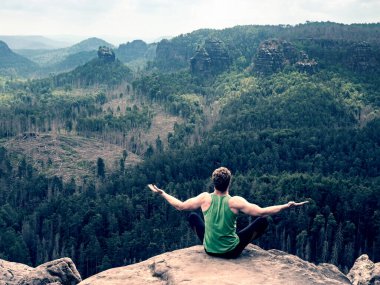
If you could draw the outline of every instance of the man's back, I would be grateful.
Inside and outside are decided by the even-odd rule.
[[[215,253],[226,252],[236,247],[239,242],[239,239],[236,233],[236,224],[237,214],[233,212],[230,208],[229,203],[231,196],[227,195],[217,195],[214,193],[210,195],[211,199],[211,203],[208,209],[203,212],[205,222],[205,226],[204,245],[207,252]]]

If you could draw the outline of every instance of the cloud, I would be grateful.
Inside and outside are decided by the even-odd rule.
[[[39,13],[48,11],[53,12],[72,11],[81,10],[82,12],[91,11],[100,11],[106,9],[120,1],[112,0],[107,1],[101,0],[64,0],[66,1],[58,0],[2,0],[1,6],[1,10],[12,10],[34,12],[39,12]]]

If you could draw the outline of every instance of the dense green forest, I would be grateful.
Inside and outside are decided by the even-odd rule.
[[[360,254],[366,253],[374,261],[380,261],[380,114],[380,51],[378,41],[373,36],[380,32],[379,24],[343,25],[332,23],[307,23],[295,26],[242,26],[221,30],[201,30],[157,43],[155,58],[138,72],[134,72],[117,59],[111,49],[100,47],[98,57],[70,72],[37,80],[0,80],[0,258],[35,265],[64,256],[71,256],[84,278],[111,267],[134,263],[163,252],[197,244],[197,239],[187,225],[187,213],[176,211],[160,198],[151,194],[146,185],[154,182],[171,194],[183,200],[205,191],[212,191],[210,177],[213,170],[221,165],[230,168],[233,174],[231,195],[240,195],[261,206],[284,203],[290,200],[310,200],[309,205],[283,212],[270,218],[268,232],[255,243],[266,249],[273,248],[283,250],[315,263],[331,262],[346,273]],[[103,156],[97,159],[93,175],[65,180],[59,175],[50,176],[35,167],[36,163],[27,153],[15,153],[6,143],[32,142],[31,133],[61,133],[106,141],[125,148],[112,169],[105,166]],[[139,140],[136,129],[145,134],[151,130],[159,109],[168,117],[179,118],[169,133],[159,135],[150,141]],[[125,161],[131,153],[140,157],[141,162],[126,166]],[[238,228],[244,227],[252,218],[242,215],[238,218]],[[140,45],[145,51],[148,47],[140,42],[127,48],[141,56],[136,50]],[[116,106],[114,102],[127,102]]]

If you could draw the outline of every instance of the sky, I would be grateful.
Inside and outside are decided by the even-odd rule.
[[[135,39],[142,39],[149,42],[157,40],[162,37],[168,37],[187,33],[202,28],[210,28],[219,29],[241,25],[257,24],[261,25],[268,24],[288,24],[293,25],[310,21],[330,21],[347,24],[354,23],[380,23],[380,0],[245,0],[0,0],[0,35],[41,35],[54,37],[65,35],[84,39],[93,36],[100,37],[115,44],[123,43]]]

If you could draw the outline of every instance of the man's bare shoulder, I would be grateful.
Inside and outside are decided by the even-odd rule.
[[[231,196],[230,201],[236,202],[241,201],[246,201],[246,199],[240,196]]]
[[[202,200],[211,200],[211,194],[208,192],[203,192],[198,195]]]
[[[230,207],[234,207],[234,208],[239,206],[246,202],[246,199],[242,198],[244,197],[238,196],[232,196],[229,201],[229,205]]]

